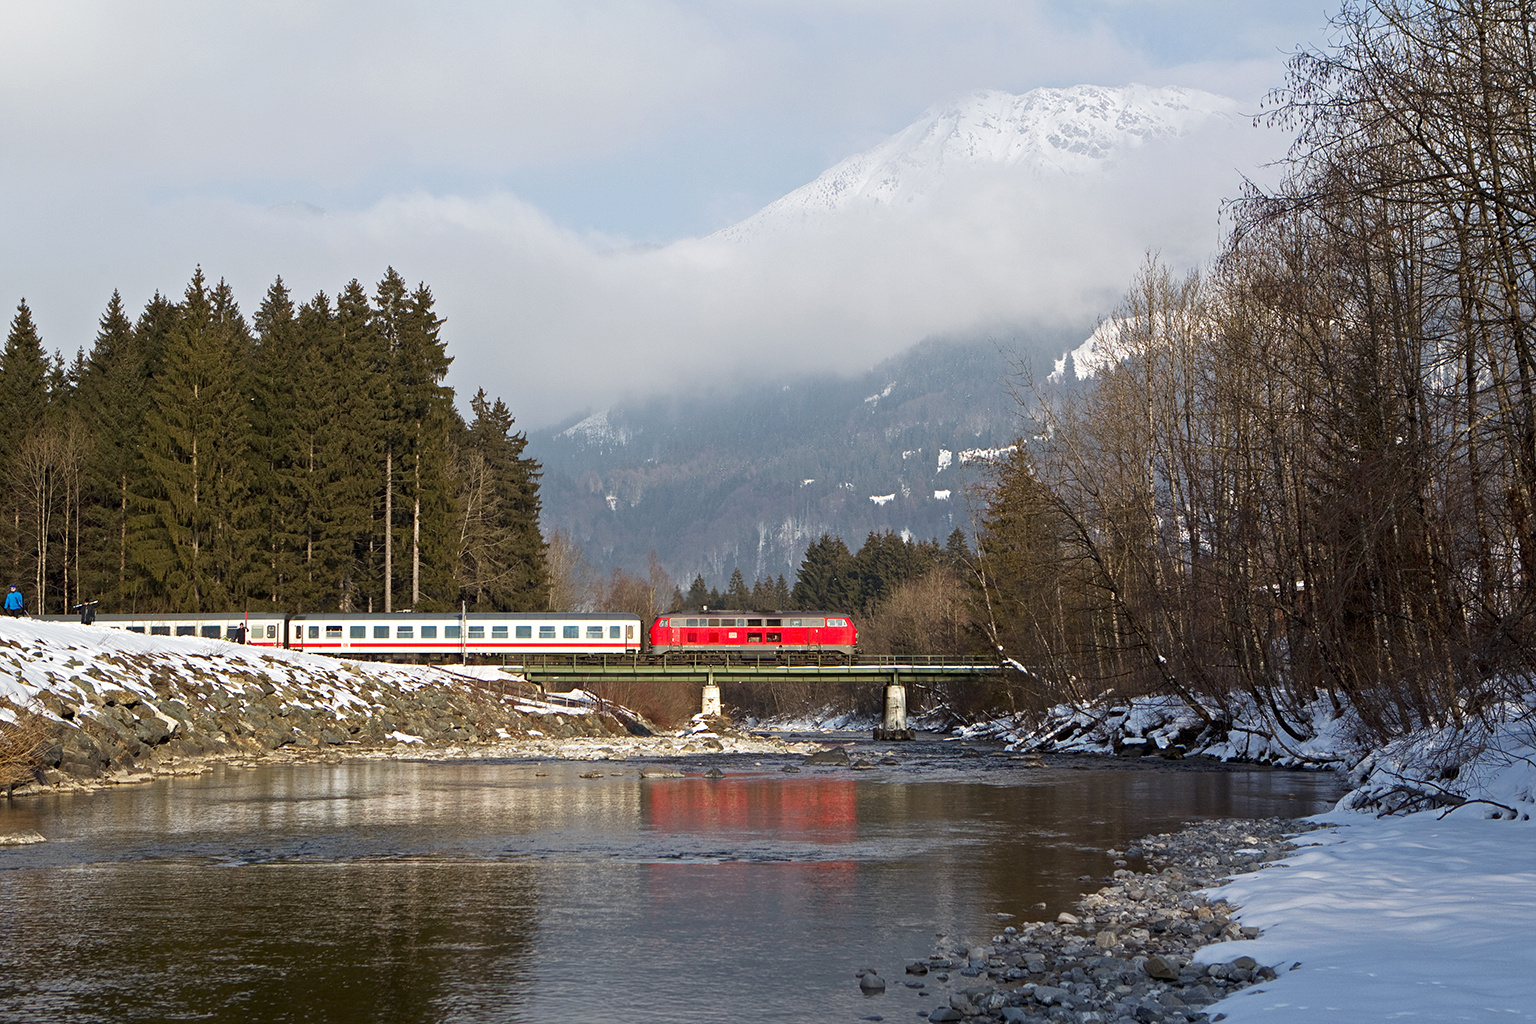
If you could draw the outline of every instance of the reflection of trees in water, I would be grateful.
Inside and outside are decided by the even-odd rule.
[[[478,1002],[486,979],[496,979],[495,1001],[504,1007],[524,1003],[533,983],[524,973],[538,919],[536,865],[499,863],[440,864],[371,861],[351,864],[279,864],[220,867],[144,864],[90,871],[28,874],[41,888],[8,898],[0,969],[0,1020],[138,1021],[192,1019],[216,1022],[388,1021],[417,1022],[451,1019]]]

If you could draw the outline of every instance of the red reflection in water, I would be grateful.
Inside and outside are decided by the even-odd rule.
[[[643,788],[642,815],[646,824],[657,831],[706,833],[724,830],[771,831],[787,838],[812,838],[822,843],[853,840],[857,830],[856,783],[848,780],[812,778],[789,780],[746,779],[717,781],[694,779],[649,783]]]

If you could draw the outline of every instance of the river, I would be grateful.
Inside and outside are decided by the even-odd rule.
[[[284,1021],[516,1022],[566,1024],[916,1020],[921,998],[900,985],[903,964],[931,953],[938,935],[986,940],[1015,918],[1055,917],[1113,869],[1106,850],[1198,817],[1299,816],[1320,811],[1341,793],[1330,774],[1059,755],[1040,770],[1004,753],[952,743],[860,746],[900,762],[870,771],[809,767],[787,774],[800,757],[734,756],[669,762],[434,761],[366,760],[231,770],[94,793],[24,798],[0,805],[0,833],[38,830],[47,843],[0,849],[0,1022]],[[885,996],[862,997],[853,972],[873,966],[892,982]],[[640,768],[673,767],[695,774],[715,765],[726,777],[640,778]]]

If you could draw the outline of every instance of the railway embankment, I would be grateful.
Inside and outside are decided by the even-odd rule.
[[[205,770],[210,762],[290,759],[471,749],[513,744],[557,752],[559,743],[596,744],[650,732],[649,725],[626,711],[579,692],[551,695],[498,668],[364,663],[194,638],[151,637],[101,628],[23,619],[0,621],[0,716],[16,770],[0,783],[9,793],[52,788],[81,788]]]

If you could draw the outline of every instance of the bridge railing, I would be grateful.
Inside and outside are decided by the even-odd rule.
[[[705,668],[725,666],[744,666],[768,669],[776,667],[828,667],[849,666],[863,668],[894,667],[964,667],[982,670],[996,670],[1002,668],[996,657],[973,655],[856,655],[852,661],[840,653],[796,652],[787,658],[700,652],[670,653],[655,659],[643,659],[638,652],[623,654],[583,655],[538,654],[526,656],[516,663],[520,667],[543,669],[591,667],[655,665],[680,668]]]

